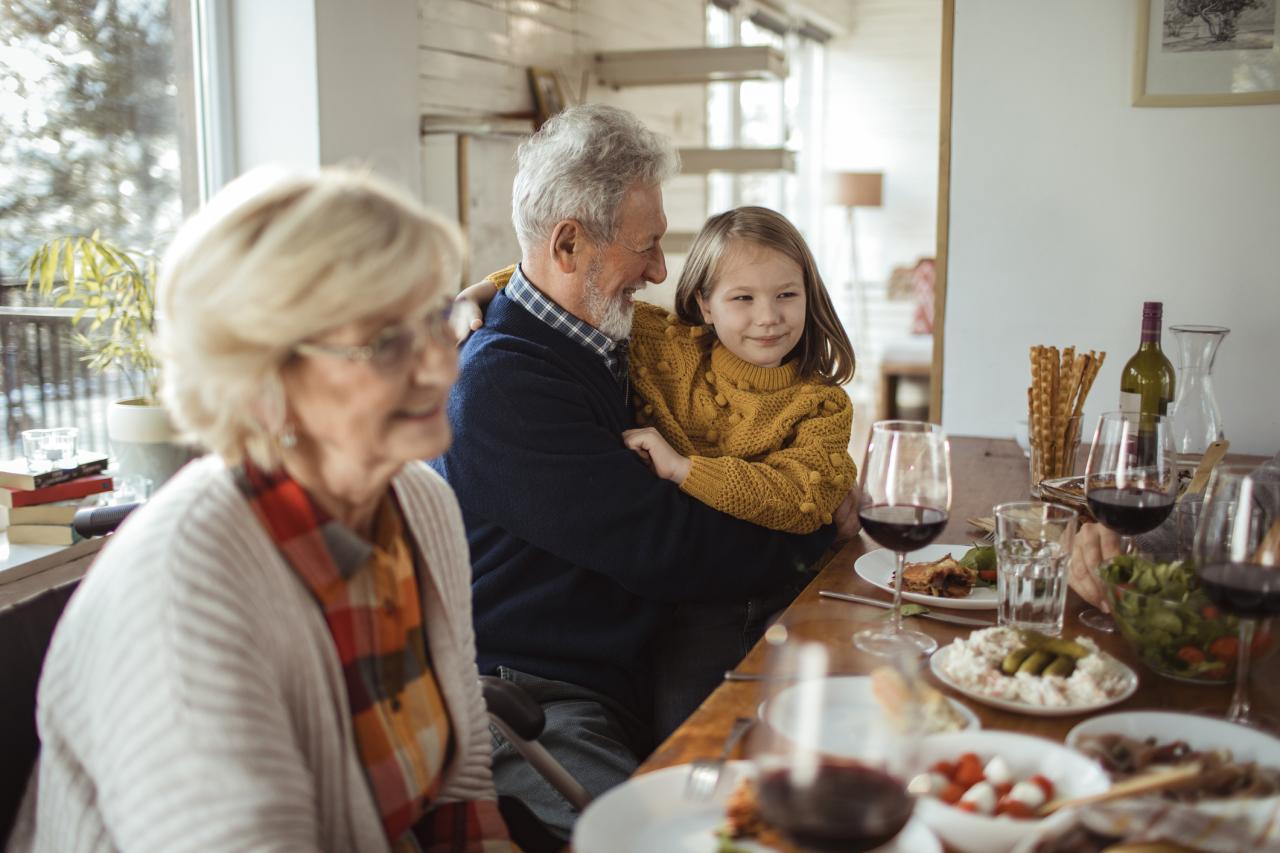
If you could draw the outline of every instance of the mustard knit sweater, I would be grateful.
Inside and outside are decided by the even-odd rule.
[[[771,529],[806,534],[829,522],[856,477],[856,468],[848,452],[853,412],[848,395],[838,387],[797,378],[794,364],[764,369],[739,359],[717,341],[708,348],[701,339],[706,329],[683,324],[675,315],[637,300],[630,346],[630,369],[638,424],[655,427],[677,452],[691,459],[692,469],[680,489],[721,512]],[[498,287],[504,286],[514,271],[512,266],[487,277]]]

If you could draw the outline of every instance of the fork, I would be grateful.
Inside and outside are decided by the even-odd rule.
[[[711,798],[718,786],[727,760],[745,733],[754,721],[748,717],[739,717],[734,720],[718,759],[697,759],[690,766],[685,789],[686,796],[696,800],[707,800]]]

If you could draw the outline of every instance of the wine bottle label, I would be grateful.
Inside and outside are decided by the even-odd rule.
[[[1141,410],[1141,395],[1137,393],[1121,391],[1120,396],[1119,407],[1122,412],[1135,414],[1139,414]]]

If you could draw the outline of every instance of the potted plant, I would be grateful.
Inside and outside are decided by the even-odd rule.
[[[42,244],[33,255],[28,268],[28,289],[35,288],[57,307],[75,307],[74,325],[89,321],[87,330],[74,332],[77,343],[88,351],[85,360],[94,371],[120,370],[134,387],[137,396],[113,403],[108,412],[108,433],[122,476],[140,475],[147,478],[157,487],[192,456],[189,449],[177,443],[174,429],[158,398],[160,369],[151,346],[155,327],[155,285],[157,266],[153,255],[124,249],[100,238],[96,230],[92,235],[59,237]]]

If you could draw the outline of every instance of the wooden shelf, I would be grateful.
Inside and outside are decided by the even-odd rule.
[[[796,166],[795,152],[782,148],[681,148],[679,152],[682,164],[681,174],[707,174],[711,172],[721,172],[740,173],[785,171],[794,173]]]
[[[784,80],[789,73],[785,55],[775,48],[764,46],[737,46],[714,48],[704,47],[658,50],[607,51],[595,54],[594,74],[601,84],[612,87],[694,84],[711,82],[755,80]]]

